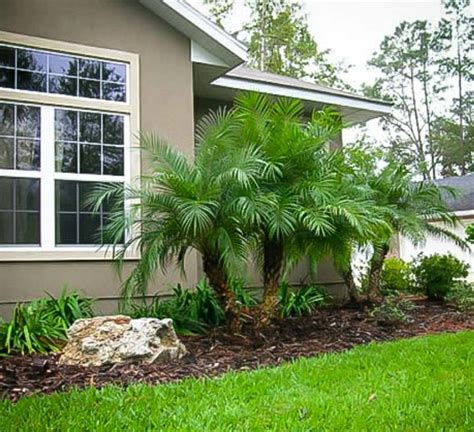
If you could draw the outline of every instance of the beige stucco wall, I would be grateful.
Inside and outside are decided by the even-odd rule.
[[[192,66],[190,58],[190,41],[135,0],[0,0],[0,30],[92,46],[132,52],[140,55],[140,106],[141,130],[155,132],[189,155],[193,155],[193,97]],[[42,295],[46,291],[53,293],[59,292],[64,283],[84,291],[90,296],[102,298],[97,307],[109,313],[115,305],[114,299],[118,293],[120,284],[115,270],[109,262],[99,261],[84,261],[78,262],[63,261],[59,262],[30,262],[0,263],[0,315],[6,315],[15,301],[26,301]],[[158,275],[151,290],[156,291],[180,280],[178,273],[171,270],[166,276]],[[186,265],[188,283],[195,284],[197,276],[196,256],[191,256]]]

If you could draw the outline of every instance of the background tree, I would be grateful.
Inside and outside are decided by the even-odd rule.
[[[474,172],[474,124],[472,114],[466,112],[464,115],[465,123],[463,126],[464,131],[461,135],[460,129],[460,125],[456,118],[444,117],[438,117],[435,121],[433,126],[434,144],[438,163],[441,176],[445,177],[462,175],[464,173]],[[466,100],[465,105],[472,104]]]
[[[214,21],[248,44],[249,62],[251,66],[261,70],[298,78],[303,78],[338,88],[349,89],[349,85],[343,81],[342,76],[347,72],[347,68],[341,63],[332,63],[329,58],[331,54],[330,50],[321,50],[309,30],[307,17],[300,2],[293,0],[247,0],[238,4],[245,10],[244,15],[251,17],[242,23],[234,31],[230,30],[227,18],[233,17],[232,12],[237,6],[237,2],[232,0],[204,0]]]
[[[440,50],[439,33],[435,32],[426,21],[416,21],[411,23],[403,22],[397,26],[393,34],[385,37],[380,46],[379,50],[368,63],[382,73],[372,87],[366,87],[366,93],[371,96],[376,96],[385,99],[391,99],[394,103],[394,114],[382,119],[384,130],[388,132],[388,152],[389,156],[397,159],[401,162],[410,166],[425,178],[436,178],[436,159],[433,140],[433,123],[435,116],[435,101],[438,105],[445,88],[441,77],[437,73],[437,59]]]
[[[407,166],[425,179],[434,179],[439,176],[467,174],[473,167],[472,117],[473,95],[472,89],[473,65],[474,18],[469,8],[471,0],[445,0],[444,4],[446,15],[437,25],[430,25],[425,21],[403,22],[396,27],[394,33],[385,37],[369,64],[381,73],[373,85],[366,85],[364,90],[367,95],[392,100],[394,104],[394,115],[380,120],[387,137],[385,145],[388,159],[394,159]]]
[[[440,61],[440,72],[444,75],[454,79],[454,91],[455,95],[452,99],[451,111],[451,118],[441,119],[439,125],[441,130],[440,139],[438,144],[439,150],[442,155],[442,166],[444,171],[463,175],[471,171],[474,163],[474,146],[472,130],[474,128],[472,115],[474,95],[471,84],[474,77],[474,19],[470,8],[471,0],[444,0],[443,3],[447,17],[441,20],[439,27],[445,41],[443,56]]]

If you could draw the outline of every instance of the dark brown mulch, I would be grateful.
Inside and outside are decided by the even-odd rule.
[[[132,383],[164,383],[188,377],[216,376],[230,370],[248,370],[263,366],[272,365],[300,357],[307,357],[326,352],[335,352],[348,349],[356,345],[439,332],[453,332],[463,330],[474,330],[474,323],[471,317],[444,305],[418,300],[416,308],[412,313],[413,323],[394,327],[380,326],[370,318],[367,309],[331,309],[319,310],[311,316],[291,319],[275,324],[264,333],[254,334],[230,335],[223,329],[217,329],[211,334],[195,337],[181,337],[190,353],[174,364],[139,365],[135,364],[103,367],[83,367],[57,365],[57,355],[41,356],[13,356],[0,360],[0,395],[16,402],[21,396],[65,390],[73,386],[80,387],[94,386],[99,387],[108,384],[126,385]]]

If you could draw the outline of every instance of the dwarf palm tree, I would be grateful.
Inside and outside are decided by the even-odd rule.
[[[282,99],[275,101],[264,95],[246,94],[238,97],[235,104],[235,115],[239,121],[241,146],[254,145],[260,148],[265,164],[256,188],[249,190],[247,195],[241,196],[237,202],[240,207],[245,209],[250,222],[247,226],[255,240],[255,250],[261,266],[264,289],[260,321],[261,325],[276,316],[278,307],[278,292],[282,275],[303,256],[309,256],[311,261],[316,261],[328,251],[328,244],[335,239],[338,225],[348,225],[362,234],[368,229],[371,217],[367,200],[355,196],[350,185],[345,184],[341,168],[344,162],[341,152],[328,150],[332,142],[341,129],[340,115],[332,111],[315,112],[309,120],[304,118],[304,109],[301,102]]]
[[[358,304],[360,300],[359,289],[356,283],[352,267],[352,260],[355,252],[369,247],[381,238],[391,237],[393,233],[392,228],[385,220],[385,210],[379,206],[375,200],[375,193],[367,183],[367,174],[373,170],[378,159],[376,153],[371,149],[355,146],[345,149],[344,155],[345,159],[344,170],[345,179],[344,184],[351,189],[353,195],[364,197],[370,204],[370,217],[368,221],[370,228],[362,232],[347,224],[342,224],[338,227],[336,239],[329,246],[335,268],[343,279],[348,290],[349,301],[353,304]]]
[[[243,233],[234,211],[236,199],[255,185],[262,161],[257,147],[251,145],[240,148],[232,147],[229,151],[229,142],[235,142],[235,122],[231,112],[219,111],[206,117],[197,125],[195,160],[191,161],[155,136],[143,134],[140,139],[144,157],[150,167],[149,172],[141,177],[139,186],[107,186],[100,189],[92,199],[97,209],[105,201],[115,198],[124,198],[127,211],[124,218],[122,205],[116,206],[105,229],[105,237],[115,244],[120,244],[125,237],[123,247],[114,247],[114,256],[121,264],[130,249],[138,249],[141,257],[122,287],[122,299],[126,305],[134,296],[144,294],[151,278],[158,269],[165,271],[172,261],[184,272],[184,259],[190,250],[198,251],[202,255],[203,269],[218,297],[229,319],[234,325],[238,323],[238,310],[233,292],[229,286],[229,274],[237,269],[246,256],[247,239]]]
[[[468,248],[468,244],[449,229],[458,223],[458,219],[446,206],[444,198],[447,194],[456,194],[451,188],[440,187],[431,182],[425,181],[417,182],[405,167],[391,162],[386,167],[379,171],[374,168],[370,173],[365,169],[363,174],[367,180],[368,185],[373,191],[373,197],[379,207],[383,212],[386,223],[391,227],[393,232],[401,235],[409,239],[416,245],[422,244],[428,235],[452,241],[463,249]],[[391,236],[381,236],[373,244],[374,252],[370,264],[368,282],[368,298],[372,299],[380,295],[380,277],[385,259],[390,249]],[[432,224],[433,220],[439,224]]]

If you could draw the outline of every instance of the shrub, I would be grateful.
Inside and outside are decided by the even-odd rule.
[[[315,308],[324,304],[326,300],[326,296],[321,288],[315,285],[304,286],[295,290],[291,290],[287,282],[283,282],[281,285],[280,294],[280,312],[282,317],[297,316],[302,316],[311,313]]]
[[[462,281],[460,282],[455,282],[454,285],[447,295],[445,299],[448,303],[454,306],[461,311],[466,312],[470,312],[474,311],[474,284]]]
[[[409,312],[413,310],[415,306],[413,303],[405,299],[399,299],[394,296],[387,296],[380,305],[373,308],[370,314],[374,317],[379,324],[384,325],[396,325],[410,322],[410,317]]]
[[[131,310],[127,313],[133,318],[146,318],[151,317],[163,319],[164,318],[171,318],[173,321],[174,327],[177,333],[187,335],[204,333],[207,329],[207,325],[201,321],[193,318],[187,314],[188,312],[183,305],[178,303],[175,298],[165,299],[165,300],[155,297],[150,304],[133,305]]]
[[[388,295],[398,293],[409,292],[412,286],[412,270],[409,264],[402,260],[397,258],[389,258],[385,260],[381,275],[381,293],[384,295]]]
[[[427,295],[429,299],[438,300],[443,300],[456,283],[468,276],[469,265],[450,254],[441,255],[437,254],[429,256],[424,256],[420,254],[415,263],[414,272],[417,288],[422,292]]]
[[[161,299],[157,297],[148,305],[134,305],[128,314],[134,318],[148,317],[165,318],[172,318],[175,329],[179,334],[195,334],[204,333],[209,326],[217,326],[224,322],[225,315],[218,301],[214,292],[204,280],[199,282],[194,291],[185,289],[179,284],[174,288],[172,297],[168,299]]]
[[[66,338],[66,332],[69,327],[77,318],[92,316],[92,299],[81,297],[77,292],[67,293],[66,287],[57,300],[52,296],[35,300],[27,305],[20,303],[15,306],[9,323],[0,324],[0,352],[7,353],[18,352],[22,354],[29,353],[46,353],[50,351],[57,351],[64,345]]]
[[[474,223],[470,224],[466,227],[467,242],[474,243]]]

